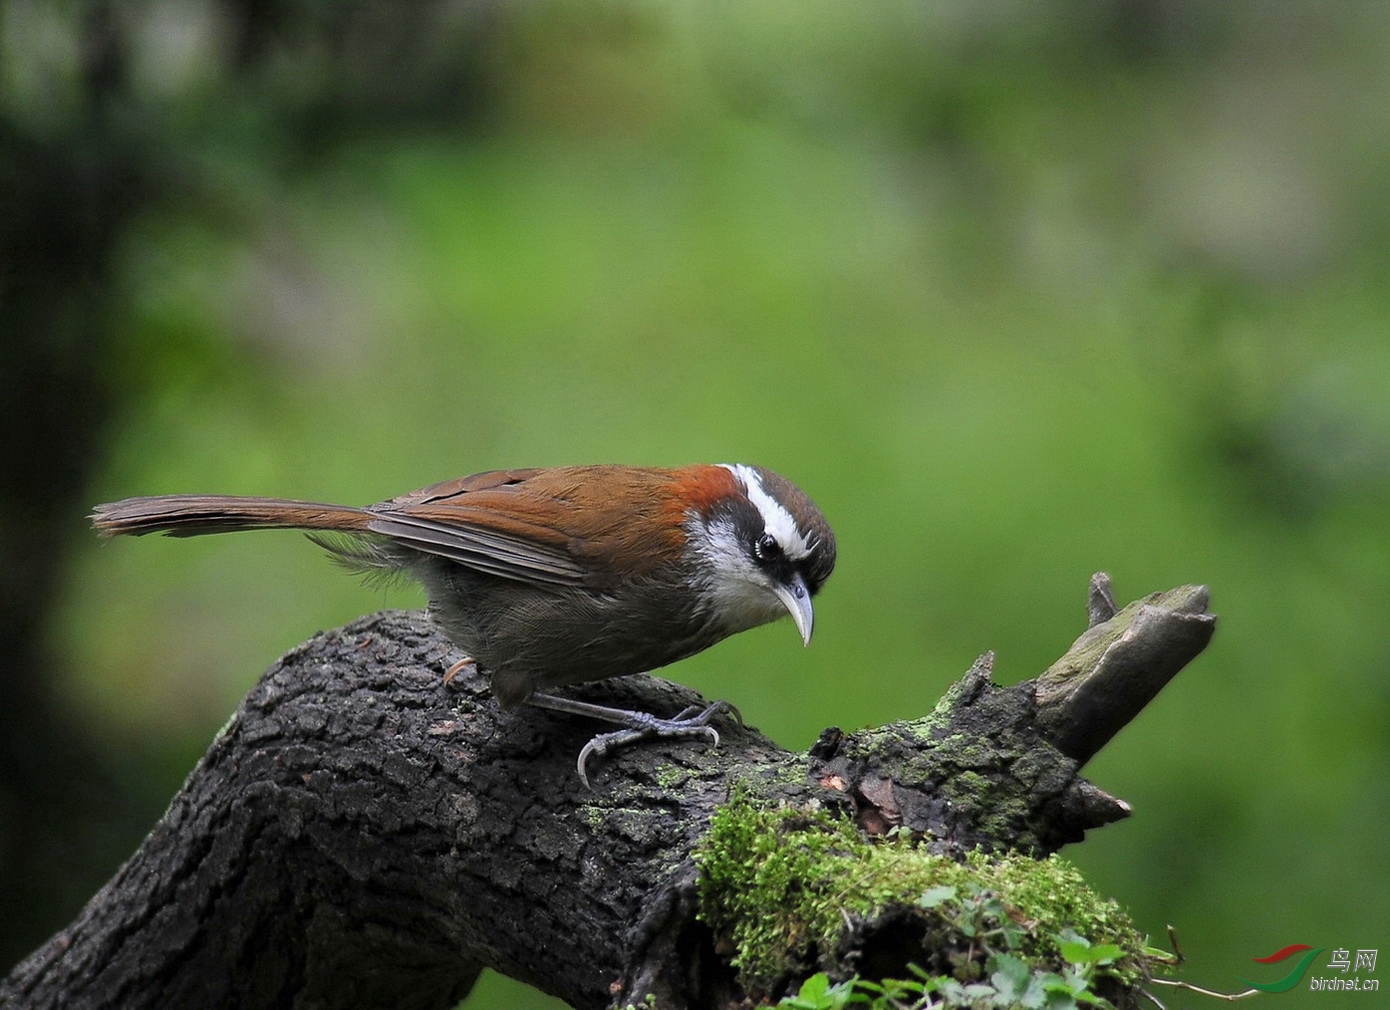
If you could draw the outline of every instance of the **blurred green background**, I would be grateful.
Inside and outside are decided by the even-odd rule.
[[[813,495],[836,527],[842,563],[819,602],[816,642],[804,652],[787,622],[743,635],[669,671],[794,749],[831,723],[850,728],[923,714],[984,649],[996,649],[1001,682],[1036,676],[1080,633],[1089,573],[1109,570],[1122,600],[1186,582],[1209,583],[1221,622],[1213,646],[1088,767],[1091,779],[1134,804],[1135,816],[1064,852],[1157,938],[1174,923],[1194,981],[1230,990],[1258,957],[1292,942],[1349,949],[1390,947],[1390,646],[1390,7],[1371,3],[1133,0],[908,4],[631,2],[442,3],[86,2],[0,3],[0,392],[9,406],[0,425],[1,601],[7,664],[0,674],[0,945],[10,965],[69,919],[137,842],[260,670],[306,636],[384,606],[419,606],[416,592],[362,587],[295,534],[97,543],[83,519],[91,503],[137,494],[222,491],[365,503],[478,469],[583,462],[755,461],[786,473]],[[468,1007],[554,1007],[555,1001],[492,975]]]

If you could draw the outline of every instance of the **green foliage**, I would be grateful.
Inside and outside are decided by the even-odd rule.
[[[1096,991],[1093,984],[1109,966],[1128,955],[1113,943],[1093,946],[1073,931],[1057,938],[1063,966],[1055,972],[1011,951],[1018,934],[1000,933],[1001,947],[989,947],[982,979],[967,983],[947,974],[930,975],[911,963],[907,966],[911,978],[872,980],[856,977],[832,984],[823,971],[806,978],[796,994],[784,997],[776,1006],[790,1010],[841,1010],[853,1006],[871,1010],[927,1010],[957,1008],[963,1010],[1081,1010],[1086,1007],[1111,1009],[1112,1003]],[[959,928],[976,927],[987,916],[982,904],[967,899],[959,904],[959,914],[948,917]]]
[[[750,992],[772,992],[786,977],[805,973],[815,959],[833,958],[849,930],[897,910],[914,909],[927,919],[924,955],[946,952],[938,974],[891,984],[921,988],[918,997],[936,994],[950,1006],[968,1006],[987,989],[1023,1006],[1070,1006],[1097,998],[1091,984],[1098,978],[1122,985],[1133,983],[1141,973],[1143,941],[1119,906],[1090,890],[1076,869],[1055,855],[1041,861],[1014,854],[995,856],[973,853],[962,863],[930,854],[903,835],[871,840],[845,819],[817,809],[767,809],[737,795],[714,816],[708,837],[695,858],[700,870],[701,919],[734,948],[732,961]],[[845,1005],[890,982],[862,980],[853,987],[812,985],[795,998],[831,1006]],[[880,991],[876,998],[899,999],[906,990],[894,989],[891,997]]]

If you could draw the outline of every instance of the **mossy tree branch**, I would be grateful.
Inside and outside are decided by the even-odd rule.
[[[501,713],[476,675],[442,681],[458,654],[420,614],[383,613],[320,635],[284,656],[248,695],[140,849],[75,920],[0,982],[0,1004],[33,1007],[449,1007],[465,995],[483,966],[525,980],[581,1008],[638,1003],[651,994],[662,1008],[732,1006],[745,996],[726,941],[701,919],[694,856],[732,790],[759,803],[850,814],[865,835],[904,827],[930,851],[956,856],[976,847],[1041,856],[1128,812],[1128,807],[1079,777],[1078,768],[1204,646],[1214,627],[1203,590],[1187,586],[1116,611],[1102,577],[1092,588],[1092,628],[1037,682],[994,688],[986,656],[923,718],[850,735],[828,729],[808,754],[788,753],[751,728],[729,727],[718,750],[680,742],[630,748],[604,759],[591,792],[578,783],[572,761],[594,726],[543,710]],[[645,675],[584,686],[575,696],[654,711],[675,711],[701,700],[679,685]],[[868,911],[846,919],[848,943],[871,945],[883,936]],[[833,964],[872,964],[873,950],[841,951]]]

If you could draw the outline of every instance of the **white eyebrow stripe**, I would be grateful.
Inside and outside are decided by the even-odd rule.
[[[811,548],[789,511],[764,489],[757,471],[751,467],[743,464],[721,464],[745,485],[749,500],[758,510],[763,519],[766,532],[773,536],[787,556],[793,560],[802,560],[811,553]]]

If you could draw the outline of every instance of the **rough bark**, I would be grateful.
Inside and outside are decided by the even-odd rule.
[[[733,783],[767,801],[817,799],[853,812],[867,832],[906,825],[939,851],[957,852],[979,845],[1044,854],[1128,813],[1128,807],[1079,777],[1078,768],[1204,646],[1215,626],[1199,586],[1157,594],[1116,613],[1103,577],[1092,583],[1092,628],[1039,680],[997,689],[985,656],[925,718],[852,734],[828,729],[806,755],[784,751],[751,728],[728,726],[718,750],[683,741],[633,747],[604,758],[587,791],[575,776],[574,756],[595,727],[581,720],[540,710],[500,713],[482,680],[466,671],[446,686],[442,674],[459,656],[421,614],[382,613],[320,635],[284,656],[249,694],[142,846],[78,917],[0,982],[0,1004],[31,1007],[449,1007],[466,994],[482,967],[492,967],[583,1008],[639,1003],[651,993],[662,1008],[728,1006],[739,998],[734,978],[696,914],[693,850]],[[669,713],[700,701],[689,689],[643,675],[586,686],[575,696]]]

